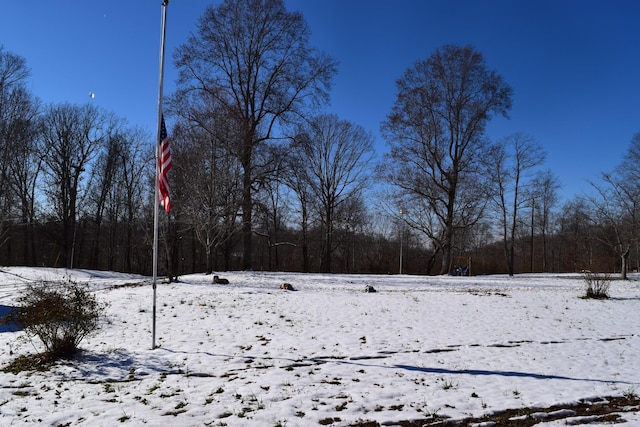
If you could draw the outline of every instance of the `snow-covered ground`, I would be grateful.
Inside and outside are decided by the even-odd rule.
[[[128,425],[233,426],[290,426],[347,425],[368,419],[385,425],[437,415],[459,419],[511,408],[545,407],[605,396],[637,395],[640,391],[640,277],[612,283],[609,300],[584,300],[584,282],[579,275],[539,275],[460,277],[337,275],[243,272],[223,273],[230,285],[213,284],[211,275],[184,275],[179,283],[160,283],[157,288],[156,349],[152,349],[152,318],[153,290],[148,277],[106,272],[11,267],[0,270],[0,310],[14,305],[20,290],[27,282],[68,278],[95,286],[99,299],[109,303],[104,324],[99,332],[81,344],[84,350],[78,360],[59,363],[47,372],[0,373],[0,425],[103,426]],[[0,328],[0,366],[4,366],[17,355],[34,352],[32,345],[20,339],[22,332]],[[640,412],[624,412],[628,425],[640,425]],[[565,425],[571,417],[539,425]],[[297,291],[279,290],[280,283],[292,284]],[[378,292],[362,292],[368,284]],[[142,286],[115,286],[134,283]]]

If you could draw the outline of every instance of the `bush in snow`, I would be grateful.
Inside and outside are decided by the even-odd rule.
[[[610,275],[605,273],[606,274],[593,273],[589,271],[583,272],[583,277],[585,281],[585,293],[584,298],[603,299],[609,298],[608,292],[609,290],[611,280],[612,280]]]
[[[28,340],[32,341],[36,337],[43,343],[45,351],[42,356],[47,360],[72,357],[76,354],[82,340],[96,331],[99,326],[99,320],[106,308],[106,304],[99,302],[94,294],[89,290],[88,286],[70,282],[44,282],[29,285],[22,293],[18,299],[19,306],[13,314],[13,320],[26,334]]]

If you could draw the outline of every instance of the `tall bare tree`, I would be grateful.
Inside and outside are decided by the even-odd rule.
[[[35,243],[34,228],[36,224],[37,194],[37,184],[42,170],[42,159],[39,151],[38,142],[39,125],[38,106],[36,102],[27,107],[18,132],[12,138],[13,144],[9,166],[8,176],[12,191],[18,201],[20,225],[25,229],[24,242],[24,262],[31,265],[36,265],[37,247]]]
[[[289,208],[286,187],[284,183],[283,176],[285,172],[283,162],[275,162],[275,170],[262,181],[257,196],[257,215],[261,223],[255,233],[266,239],[268,255],[268,268],[271,270],[279,271],[281,266],[280,259],[281,248],[287,246],[295,246],[293,242],[287,241],[282,238],[282,233],[286,226],[288,219]],[[272,154],[276,155],[281,159],[285,156],[277,152]]]
[[[627,279],[630,252],[633,242],[638,240],[640,231],[640,168],[636,163],[640,158],[640,134],[636,134],[633,138],[625,156],[619,166],[612,172],[606,172],[602,174],[601,183],[591,183],[596,190],[596,194],[589,199],[595,209],[596,217],[605,228],[600,237],[619,257],[621,262],[620,269],[622,278]]]
[[[373,136],[360,126],[344,120],[340,120],[336,115],[321,115],[313,118],[299,128],[291,151],[299,151],[298,157],[303,160],[297,164],[308,170],[305,175],[309,180],[309,186],[318,206],[324,232],[321,268],[323,272],[331,272],[331,258],[334,247],[334,227],[337,220],[336,215],[337,209],[351,197],[356,197],[366,184],[370,172],[369,163],[373,156]]]
[[[126,226],[124,245],[124,264],[127,271],[133,271],[134,263],[134,254],[141,254],[144,243],[135,238],[135,233],[145,227],[140,224],[143,220],[144,202],[147,198],[148,190],[146,177],[151,175],[148,170],[154,168],[153,155],[148,149],[148,142],[152,138],[143,130],[137,127],[124,130],[120,136],[125,143],[119,158],[121,165],[118,183],[120,187],[123,206],[122,213]]]
[[[632,138],[626,153],[623,157],[623,159],[615,171],[619,178],[621,185],[623,185],[622,195],[637,200],[640,198],[640,133],[636,133]],[[637,221],[640,220],[640,212],[629,212],[632,216],[633,232],[632,240],[636,245],[636,267],[640,272],[640,223]]]
[[[114,121],[113,127],[105,138],[104,149],[100,150],[92,165],[85,206],[86,216],[91,219],[94,233],[89,262],[94,265],[109,269],[132,269],[131,249],[137,245],[131,240],[136,218],[140,218],[143,205],[142,193],[144,186],[144,174],[153,163],[151,159],[145,156],[144,145],[149,139],[141,129],[127,127],[125,121]]]
[[[181,209],[197,240],[205,251],[207,273],[218,268],[216,254],[219,250],[224,254],[225,269],[230,268],[231,243],[238,230],[238,214],[241,208],[242,192],[242,181],[241,166],[238,159],[237,144],[241,129],[233,114],[219,101],[219,97],[207,92],[181,89],[176,92],[169,103],[170,111],[177,119],[173,134],[173,141],[176,189],[181,195]]]
[[[181,200],[180,209],[185,219],[205,252],[207,274],[217,268],[215,253],[233,238],[238,226],[236,219],[239,212],[242,192],[241,169],[238,161],[230,149],[230,141],[235,135],[234,129],[221,111],[202,109],[193,104],[183,110],[174,131],[173,139],[176,188],[179,192]],[[229,268],[229,254],[225,250],[225,268]]]
[[[107,264],[102,267],[111,270],[115,269],[113,263],[115,255],[114,250],[116,244],[114,234],[121,217],[119,213],[123,206],[120,180],[121,168],[121,158],[126,145],[120,134],[116,133],[105,138],[105,149],[100,152],[91,169],[91,176],[88,187],[85,208],[87,212],[87,216],[93,219],[94,235],[93,243],[90,252],[90,264],[99,265],[97,260],[106,258]],[[108,232],[106,236],[103,236],[103,221],[107,220],[106,228]]]
[[[17,217],[30,233],[33,225],[35,196],[34,183],[39,170],[38,157],[33,155],[36,142],[38,104],[27,88],[26,81],[30,72],[23,57],[4,50],[0,44],[0,224],[0,246],[5,244],[5,228],[11,215]],[[29,243],[25,242],[25,252],[29,247]],[[28,236],[27,241],[34,242]]]
[[[42,141],[42,156],[45,175],[45,188],[47,208],[62,225],[62,229],[60,237],[61,251],[64,265],[68,267],[73,266],[73,262],[79,205],[86,193],[86,188],[91,171],[92,162],[104,145],[106,138],[110,131],[111,117],[97,108],[89,104],[82,106],[64,103],[57,105],[51,105],[46,109],[43,120]]]
[[[285,124],[288,119],[301,113],[307,105],[327,101],[331,81],[336,69],[335,60],[309,46],[310,30],[300,13],[287,11],[282,0],[224,0],[220,5],[208,7],[199,22],[197,33],[178,49],[175,59],[180,71],[179,87],[184,90],[204,91],[217,98],[218,104],[224,106],[243,130],[236,141],[238,157],[243,170],[242,222],[243,244],[243,269],[252,268],[252,223],[255,149],[274,137],[279,124]]]
[[[595,231],[597,226],[594,216],[592,207],[585,198],[577,196],[567,202],[560,208],[559,227],[559,236],[561,240],[561,251],[562,263],[568,266],[572,271],[591,270],[597,267],[598,258],[603,258],[596,252],[597,240]]]
[[[532,184],[532,198],[535,202],[533,207],[532,218],[535,215],[536,220],[531,222],[537,225],[538,230],[542,239],[542,247],[541,266],[543,272],[549,272],[549,257],[548,242],[553,230],[553,224],[554,212],[558,205],[560,199],[558,193],[561,186],[556,176],[549,169],[536,174]],[[534,233],[534,229],[532,225],[532,237]]]
[[[296,149],[289,149],[284,159],[284,171],[281,178],[286,185],[292,190],[297,203],[294,203],[300,227],[300,232],[302,267],[302,272],[306,273],[310,271],[310,262],[309,249],[311,218],[314,199],[309,172],[310,172],[306,166],[306,158],[304,150]],[[297,146],[294,138],[292,148]]]
[[[359,236],[364,234],[370,221],[364,195],[362,191],[357,191],[338,206],[335,215],[336,223],[334,236],[335,246],[342,261],[343,268],[339,271],[350,273],[360,271],[359,267],[364,264],[364,255],[368,249],[359,244]]]
[[[594,209],[594,219],[600,226],[598,238],[613,250],[620,259],[620,270],[622,279],[627,279],[628,263],[632,242],[636,236],[640,211],[640,193],[637,188],[628,186],[608,173],[603,173],[602,178],[603,183],[599,184],[593,183],[593,186],[596,190],[596,194],[588,198]]]
[[[534,169],[543,163],[546,155],[540,144],[530,137],[518,133],[510,136],[497,143],[485,160],[487,165],[487,175],[493,177],[488,181],[487,194],[493,201],[493,206],[499,216],[498,223],[501,230],[507,272],[511,277],[514,273],[516,232],[518,228],[522,208],[528,205],[533,208],[535,205],[530,201],[537,196],[530,189],[534,176]]]
[[[434,52],[428,59],[416,62],[396,83],[398,92],[391,112],[382,126],[383,133],[392,150],[385,157],[380,173],[382,177],[396,188],[397,205],[411,206],[410,215],[422,214],[421,218],[415,216],[413,223],[425,232],[438,251],[442,252],[441,274],[448,273],[456,230],[470,226],[481,216],[483,202],[477,198],[477,165],[485,145],[485,128],[488,121],[496,114],[506,115],[511,106],[512,91],[497,72],[488,68],[482,55],[470,46],[445,45]]]

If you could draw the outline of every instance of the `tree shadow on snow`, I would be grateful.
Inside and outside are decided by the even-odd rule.
[[[9,332],[14,332],[22,330],[15,322],[11,320],[11,314],[18,308],[10,306],[0,305],[0,333]]]
[[[101,353],[91,351],[83,350],[78,355],[74,361],[79,362],[68,365],[73,368],[65,374],[69,379],[82,379],[89,382],[94,381],[101,382],[106,381],[111,382],[128,381],[148,375],[156,373],[162,373],[166,374],[179,373],[177,369],[172,369],[162,357],[156,356],[149,356],[144,353],[131,352],[122,348],[114,348],[114,349]]]
[[[581,381],[605,383],[617,383],[635,385],[638,383],[615,380],[606,380],[587,378],[577,378],[555,375],[547,375],[532,373],[513,371],[487,370],[473,370],[471,369],[455,370],[440,368],[429,368],[406,365],[394,365],[395,368],[426,373],[441,374],[448,374],[453,375],[458,374],[478,376],[496,376],[517,377],[539,379],[553,379],[558,380]]]

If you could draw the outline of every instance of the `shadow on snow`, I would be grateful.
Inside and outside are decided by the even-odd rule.
[[[14,332],[22,330],[14,321],[5,322],[6,319],[10,319],[11,314],[16,310],[16,307],[8,306],[4,305],[0,305],[0,333],[9,332]]]
[[[496,376],[517,377],[539,379],[543,380],[547,379],[594,382],[609,383],[636,384],[631,382],[615,380],[606,380],[587,378],[575,378],[557,375],[547,375],[532,373],[513,371],[485,370],[473,370],[471,369],[455,370],[440,368],[431,368],[406,365],[393,365],[395,368],[418,372],[438,374],[448,374],[453,375],[458,374],[478,376]]]

